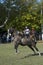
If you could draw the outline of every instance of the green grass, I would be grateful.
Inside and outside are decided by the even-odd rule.
[[[39,55],[31,56],[28,55],[33,54],[33,53],[26,45],[25,47],[19,46],[19,48],[18,48],[20,52],[18,53],[20,54],[15,54],[15,50],[13,44],[13,43],[9,44],[0,44],[0,65],[43,65],[43,56],[37,56]],[[39,48],[40,52],[42,52],[43,54],[43,43],[41,44],[42,43],[38,43],[37,46]]]

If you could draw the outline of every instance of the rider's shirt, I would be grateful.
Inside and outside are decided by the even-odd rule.
[[[31,33],[30,32],[30,30],[29,29],[25,29],[24,33],[27,34]]]

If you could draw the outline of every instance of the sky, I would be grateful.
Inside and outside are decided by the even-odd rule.
[[[42,0],[37,0],[39,2]]]
[[[5,0],[0,0],[1,3],[4,3]],[[42,0],[37,0],[39,2]]]
[[[1,3],[4,3],[5,0],[0,0]]]

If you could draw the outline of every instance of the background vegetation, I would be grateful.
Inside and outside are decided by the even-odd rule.
[[[41,14],[41,9],[43,11],[43,1],[41,0],[40,2],[37,0],[4,0],[2,4],[0,1],[0,24],[1,26],[4,22],[6,18],[7,17],[8,17],[8,21],[4,27],[4,29],[8,29],[9,27],[13,27],[20,30],[21,28],[21,30],[26,26],[28,26],[30,28],[34,27],[35,29],[39,31],[40,29],[41,31],[41,24],[43,21],[43,12],[42,15]]]

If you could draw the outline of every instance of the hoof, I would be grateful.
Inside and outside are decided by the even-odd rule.
[[[38,52],[38,55],[41,56],[41,54],[42,53]]]
[[[18,51],[14,54],[19,54],[19,51]]]

